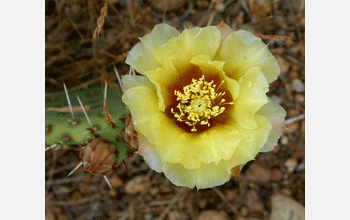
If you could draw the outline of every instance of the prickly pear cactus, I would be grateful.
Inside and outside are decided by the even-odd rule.
[[[82,89],[68,92],[71,104],[74,114],[74,121],[71,113],[65,92],[54,94],[46,95],[45,106],[45,145],[47,146],[55,144],[60,145],[85,145],[90,138],[94,138],[94,134],[98,134],[100,138],[106,140],[110,144],[116,146],[116,152],[118,156],[116,158],[117,166],[126,157],[130,149],[122,139],[122,133],[125,126],[125,122],[119,119],[125,116],[126,112],[126,107],[122,102],[120,96],[121,92],[119,88],[113,88],[108,86],[106,102],[113,123],[108,124],[103,113],[104,102],[104,98],[103,94],[104,86],[96,86],[86,89]],[[93,126],[93,131],[78,101],[77,95],[78,95]]]

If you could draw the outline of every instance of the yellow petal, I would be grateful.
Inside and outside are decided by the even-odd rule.
[[[229,167],[234,167],[238,165],[242,164],[254,159],[259,152],[262,147],[266,142],[269,134],[272,128],[271,123],[264,117],[260,115],[256,114],[255,119],[257,124],[257,128],[253,130],[247,130],[237,125],[235,127],[240,133],[243,137],[242,142],[241,140],[238,146],[237,146],[233,155],[229,160],[225,160],[225,164]]]
[[[165,44],[171,39],[178,36],[180,33],[173,27],[163,23],[156,25],[150,33],[141,38],[141,42],[137,44],[131,49],[125,62],[131,66],[137,71],[144,75],[145,71],[154,69],[161,66],[160,65],[155,58],[153,54],[155,50]]]
[[[138,132],[143,134],[152,144],[153,142],[153,136],[150,125],[152,117],[156,113],[160,112],[158,106],[158,97],[156,91],[152,88],[145,86],[136,86],[138,87],[133,87],[125,91],[122,97],[122,101],[129,107],[132,117],[135,128]]]
[[[202,189],[209,188],[221,185],[228,181],[230,178],[230,168],[229,170],[221,160],[217,165],[213,162],[208,164],[204,163],[201,164],[200,168],[194,169],[188,169],[184,168],[181,164],[175,163],[164,163],[163,168],[165,176],[174,184],[178,186],[185,186],[189,188],[197,187],[197,189]]]
[[[257,113],[265,117],[270,121],[272,125],[272,129],[270,133],[267,141],[261,149],[260,152],[267,152],[273,150],[273,148],[277,145],[278,141],[278,140],[282,135],[282,133],[285,127],[284,123],[286,115],[286,112],[281,106],[269,99],[269,102],[264,105]]]
[[[268,83],[270,83],[277,79],[280,72],[279,66],[276,60],[267,47],[261,40],[260,38],[256,37],[251,33],[243,30],[239,30],[228,35],[222,45],[221,52],[215,57],[219,60],[226,61],[224,68],[227,76],[238,80],[241,76],[245,74],[247,70],[255,66],[260,67],[262,73],[266,78]]]
[[[210,27],[200,28],[198,27],[190,29],[186,29],[176,38],[171,39],[168,43],[161,47],[156,50],[154,54],[159,63],[163,63],[164,57],[169,56],[172,62],[179,73],[185,72],[190,66],[190,60],[195,56],[203,54],[208,54],[212,60],[219,47],[220,43],[220,32],[217,27],[211,26]]]
[[[236,122],[241,126],[247,129],[255,129],[257,126],[254,115],[261,107],[265,105],[268,101],[266,94],[268,91],[268,86],[267,82],[265,78],[260,71],[259,67],[254,67],[249,69],[246,74],[241,77],[239,81],[240,89],[240,94],[236,100],[232,109],[229,114],[234,120]]]
[[[172,86],[175,83],[180,81],[180,76],[179,74],[170,60],[171,59],[164,59],[163,67],[154,69],[155,70],[146,71],[145,73],[150,80],[155,86],[157,90],[157,94],[159,98],[159,103],[158,101],[159,108],[162,112],[163,111],[167,108],[166,107],[174,103],[171,103],[171,96],[174,96],[174,93],[170,93],[168,92],[168,88]]]
[[[137,152],[137,153],[141,155],[145,161],[149,166],[152,169],[159,173],[163,172],[163,162],[160,157],[154,145],[153,145],[140,133],[138,134],[139,148]]]
[[[163,114],[155,114],[152,119],[152,126],[154,141],[154,145],[156,146],[161,158],[167,162],[175,163],[182,161],[181,163],[187,163],[186,167],[193,166],[193,167],[198,166],[197,158],[202,162],[208,163],[213,161],[217,164],[222,159],[230,159],[236,147],[242,139],[238,131],[233,126],[227,125],[218,125],[199,134],[194,135],[194,134],[185,132],[182,128],[178,127],[173,121]]]
[[[155,91],[156,89],[154,85],[152,83],[148,78],[144,76],[134,75],[123,75],[122,78],[123,87],[122,89],[123,93],[129,89],[133,87],[141,86],[145,86],[150,88]]]
[[[197,156],[189,153],[185,151],[177,145],[179,144],[177,140],[179,136],[186,132],[180,128],[169,119],[166,115],[162,113],[158,113],[152,117],[151,126],[153,131],[154,143],[156,147],[161,159],[165,162],[177,163],[181,163],[185,168],[190,169],[198,168],[200,166],[201,162]]]

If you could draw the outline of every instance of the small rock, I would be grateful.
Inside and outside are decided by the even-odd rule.
[[[113,188],[116,188],[124,184],[124,183],[117,175],[113,175],[113,176],[109,178],[109,181],[110,183]]]
[[[207,200],[205,199],[198,201],[197,205],[202,209],[207,205]]]
[[[299,69],[299,65],[295,64],[293,64],[291,68],[291,70],[298,72],[300,68]]]
[[[298,164],[296,159],[292,158],[288,159],[285,163],[285,165],[287,169],[288,173],[292,173],[295,169],[297,165]]]
[[[298,72],[293,70],[292,70],[288,73],[288,77],[291,79],[297,79],[298,77]]]
[[[201,9],[204,9],[208,7],[209,5],[209,1],[207,0],[199,0],[197,1],[196,2],[196,6]]]
[[[282,172],[278,169],[273,169],[272,171],[271,180],[274,181],[280,181],[282,177]]]
[[[305,162],[303,162],[299,164],[296,168],[297,171],[304,171],[305,169]]]
[[[223,12],[225,9],[225,5],[222,3],[220,3],[216,5],[215,8],[219,13]]]
[[[303,92],[305,91],[305,87],[303,82],[299,79],[294,79],[292,82],[292,87],[294,91],[299,92]]]
[[[272,206],[272,210],[270,218],[270,220],[282,220],[286,219],[291,220],[305,220],[305,207],[288,197],[283,195],[277,194],[278,195],[273,195],[271,198]]]
[[[238,195],[234,192],[236,191],[230,190],[226,190],[225,195],[226,196],[228,200],[232,201],[233,200],[238,199]]]
[[[205,210],[200,213],[198,217],[198,220],[214,220],[212,219],[219,220],[228,220],[229,218],[226,212],[225,211],[221,211],[219,212],[215,210]]]
[[[259,182],[265,182],[270,181],[271,177],[271,170],[268,168],[266,168],[259,164],[255,162],[250,165],[246,173],[248,181],[249,180]]]
[[[300,115],[299,111],[296,109],[291,109],[287,111],[287,118],[290,118]]]
[[[276,59],[280,67],[281,73],[282,74],[286,74],[288,71],[291,65],[289,61],[280,56],[276,56]]]
[[[281,139],[281,144],[286,145],[288,144],[288,137],[286,136],[282,136]]]
[[[299,103],[304,103],[305,101],[305,96],[301,94],[296,94],[295,96],[295,100]]]
[[[125,188],[125,192],[130,195],[134,195],[139,193],[142,191],[146,190],[150,187],[151,183],[150,182],[145,180],[146,179],[144,175],[139,175],[141,176],[136,176],[131,179],[131,180],[126,183]]]

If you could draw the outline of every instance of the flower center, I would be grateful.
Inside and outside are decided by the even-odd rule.
[[[225,103],[226,100],[221,98],[226,92],[216,92],[224,82],[223,80],[218,87],[217,89],[215,84],[213,80],[209,83],[205,81],[204,75],[198,80],[194,79],[193,78],[191,83],[183,88],[183,94],[179,91],[175,90],[174,93],[177,97],[177,101],[181,102],[177,105],[179,111],[175,112],[173,108],[171,108],[171,112],[178,121],[184,122],[193,128],[190,130],[193,132],[197,131],[196,126],[197,124],[210,126],[209,119],[215,117],[224,112],[225,108],[223,105],[231,104],[232,106],[233,102],[229,102]]]

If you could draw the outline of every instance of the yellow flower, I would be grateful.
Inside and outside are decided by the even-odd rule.
[[[123,102],[129,107],[139,139],[139,153],[150,167],[158,172],[164,172],[165,176],[175,185],[201,189],[221,185],[229,180],[232,172],[237,174],[237,167],[241,168],[244,164],[253,159],[260,152],[266,152],[273,149],[281,135],[284,128],[285,110],[266,96],[270,83],[278,78],[280,70],[277,62],[261,39],[246,31],[234,31],[222,22],[219,26],[186,29],[181,33],[174,28],[166,24],[156,25],[152,31],[141,38],[139,43],[135,45],[129,53],[126,62],[143,76],[127,75],[123,77]]]

